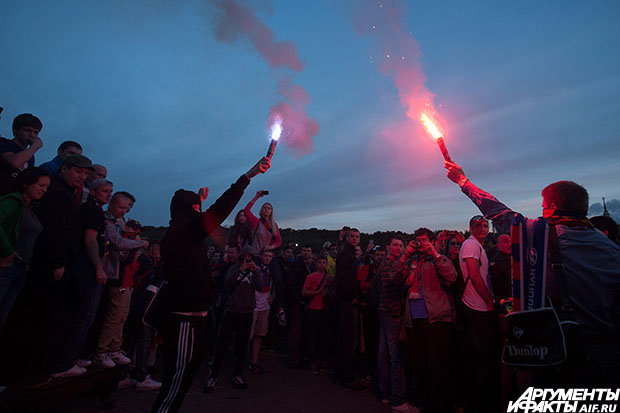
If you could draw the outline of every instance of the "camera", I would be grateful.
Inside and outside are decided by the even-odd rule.
[[[247,264],[248,264],[252,263],[252,259],[248,257],[247,257],[244,259],[244,263]]]
[[[422,249],[422,243],[420,241],[414,240],[411,242],[413,243],[412,246],[416,251]]]
[[[269,191],[267,190],[263,190],[262,193],[264,195],[269,195]]]

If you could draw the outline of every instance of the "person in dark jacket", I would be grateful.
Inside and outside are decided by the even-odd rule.
[[[336,367],[336,373],[345,388],[358,391],[364,391],[368,388],[356,381],[355,372],[355,354],[357,350],[358,297],[359,291],[355,250],[360,241],[360,231],[352,227],[346,234],[346,242],[336,260],[336,275],[334,281],[338,303],[339,317],[338,363]]]
[[[511,284],[512,284],[511,273],[511,240],[509,234],[502,234],[498,237],[497,244],[497,251],[490,264],[490,271],[496,305],[501,303],[501,301],[512,297]]]
[[[252,248],[244,247],[241,251],[238,263],[232,265],[228,271],[225,281],[228,297],[219,330],[215,355],[212,368],[204,392],[213,392],[217,386],[217,378],[231,338],[235,333],[235,361],[232,384],[238,388],[247,388],[247,384],[241,375],[247,354],[248,344],[250,337],[254,310],[256,306],[255,291],[260,291],[263,287],[262,271],[255,261]]]
[[[60,352],[64,337],[69,327],[72,307],[75,303],[75,297],[72,293],[73,278],[71,269],[73,257],[79,249],[82,237],[82,226],[79,207],[75,194],[81,189],[88,170],[93,167],[91,161],[82,155],[75,155],[67,158],[58,175],[53,179],[47,192],[42,198],[37,213],[43,229],[35,244],[31,264],[23,291],[15,304],[16,312],[19,316],[14,321],[14,331],[9,326],[10,321],[7,321],[7,337],[11,338],[14,349],[8,353],[13,355],[10,360],[6,356],[9,367],[6,371],[14,370],[12,379],[21,379],[28,386],[35,387],[50,381],[51,365]],[[85,370],[70,365],[71,375],[83,374]],[[20,365],[13,365],[17,359]]]
[[[202,362],[206,350],[207,314],[215,297],[215,290],[210,272],[206,248],[205,238],[215,231],[234,209],[250,182],[251,178],[266,171],[270,166],[270,160],[263,158],[243,175],[206,211],[201,213],[201,204],[204,199],[194,192],[179,189],[172,198],[170,226],[162,242],[162,258],[164,274],[167,280],[167,302],[169,313],[165,320],[163,329],[164,341],[164,373],[162,386],[152,408],[152,413],[177,412]]]
[[[62,377],[85,373],[84,369],[92,364],[90,360],[78,359],[84,347],[90,327],[94,322],[106,279],[102,261],[106,247],[105,221],[102,207],[109,202],[113,191],[113,183],[106,180],[98,180],[92,182],[88,201],[80,205],[80,214],[83,232],[80,250],[72,257],[72,288],[75,304],[72,309],[72,316],[69,328],[65,334],[60,352],[52,366],[52,378]]]
[[[289,354],[287,362],[288,367],[293,368],[300,368],[302,363],[301,353],[304,306],[304,302],[302,296],[303,285],[307,276],[315,271],[315,267],[312,261],[312,250],[311,245],[307,244],[302,247],[301,255],[292,265],[290,270],[287,275],[286,284],[286,300],[287,312],[288,336]]]

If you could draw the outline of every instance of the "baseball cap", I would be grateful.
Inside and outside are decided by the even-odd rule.
[[[64,165],[94,170],[94,168],[90,159],[85,156],[81,155],[72,155],[68,157],[64,160]]]
[[[130,227],[138,231],[139,233],[142,229],[142,225],[139,221],[132,219],[128,221],[127,221],[125,225]]]

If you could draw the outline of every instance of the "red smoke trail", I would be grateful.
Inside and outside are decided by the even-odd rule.
[[[217,40],[232,43],[241,38],[247,39],[254,47],[258,53],[268,64],[272,70],[283,68],[296,72],[303,71],[305,64],[300,60],[296,46],[291,42],[279,42],[274,40],[274,31],[259,19],[251,10],[234,0],[212,0],[211,3],[217,7],[221,13],[217,19],[214,31]],[[283,130],[281,143],[290,148],[295,156],[299,157],[312,151],[313,147],[312,137],[318,133],[320,128],[316,120],[309,118],[306,112],[306,107],[310,102],[310,97],[302,87],[291,83],[290,76],[278,80],[278,92],[284,99],[271,107],[267,122],[267,129],[272,125],[275,115],[280,115],[283,120]]]
[[[422,54],[420,46],[406,26],[406,3],[401,0],[356,0],[353,12],[353,22],[355,30],[362,34],[372,36],[380,43],[381,55],[372,57],[373,61],[379,62],[381,73],[392,78],[398,91],[402,106],[406,109],[408,117],[419,126],[421,112],[425,112],[437,119],[433,104],[434,95],[425,87],[426,77],[421,68],[421,62]]]

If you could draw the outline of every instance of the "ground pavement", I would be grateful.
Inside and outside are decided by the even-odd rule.
[[[357,392],[345,390],[328,379],[327,375],[322,373],[317,376],[310,374],[309,370],[295,370],[287,368],[283,359],[272,353],[261,353],[261,364],[270,373],[259,375],[246,374],[249,389],[242,390],[234,388],[230,381],[232,370],[232,351],[228,352],[227,359],[219,377],[217,391],[204,395],[202,388],[208,369],[203,366],[187,395],[180,413],[226,412],[245,413],[259,412],[280,413],[337,413],[353,411],[357,413],[385,412],[390,411],[370,392]],[[115,392],[112,396],[116,401],[111,413],[132,413],[149,412],[156,395],[154,391],[138,392],[131,388],[125,388]],[[82,398],[55,407],[49,412],[90,413],[102,413],[95,405],[92,399]],[[161,379],[155,374],[154,379]]]

